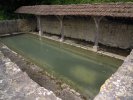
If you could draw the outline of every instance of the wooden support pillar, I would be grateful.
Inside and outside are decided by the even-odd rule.
[[[64,29],[63,20],[64,16],[57,16],[57,17],[60,22],[60,34],[61,36],[60,40],[61,42],[64,41]]]
[[[85,32],[85,36],[83,37],[86,37],[86,40],[89,41],[89,37],[88,33],[89,35],[88,28],[90,25],[90,23],[91,17],[86,16],[85,15],[84,20],[86,23],[87,21],[86,25],[85,29],[86,27]]]
[[[100,22],[103,17],[101,17],[95,16],[97,17],[93,17],[95,23],[96,29],[94,40],[94,44],[93,49],[96,53],[97,52],[99,47],[98,45],[99,39],[99,33],[100,35],[99,30],[99,26]]]
[[[39,35],[42,36],[43,34],[41,22],[41,17],[39,16],[37,16],[37,22],[39,31]]]

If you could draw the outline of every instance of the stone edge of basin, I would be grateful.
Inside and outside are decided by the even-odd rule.
[[[95,100],[133,100],[133,49],[128,57],[127,55],[127,57],[124,61],[124,62],[119,68],[110,78],[106,80],[104,84],[102,85],[99,93],[94,99]]]
[[[43,71],[43,69],[39,67],[33,63],[32,63],[26,59],[22,56],[12,50],[2,43],[0,43],[0,53],[1,51],[4,55],[4,56],[8,58],[13,62],[24,72],[26,72],[26,73],[34,82],[39,84],[42,88],[43,87],[49,91],[50,91],[54,92],[52,93],[57,95],[55,96],[60,99],[61,98],[63,100],[68,100],[69,97],[69,100],[86,100],[86,97],[85,97],[76,91],[68,85],[66,83],[62,83],[61,85],[61,80],[56,79],[52,74],[52,77],[49,73],[45,72],[41,72]],[[39,81],[41,77],[42,79],[42,80],[38,82],[38,79]],[[37,77],[34,75],[38,75]],[[47,85],[49,84],[49,86],[45,86]],[[54,99],[49,99],[52,100]],[[56,100],[58,100],[57,98]],[[21,64],[18,64],[19,63]],[[55,86],[56,85],[58,86]],[[54,89],[51,89],[52,88]]]
[[[51,37],[43,35],[40,37],[42,37],[52,40],[59,42],[60,42],[74,46],[79,48],[87,50],[98,53],[99,54],[100,54],[111,57],[122,60],[124,60],[126,57],[116,54],[104,51],[101,50],[95,51],[93,48],[84,46],[74,43],[69,43],[65,41],[60,41],[60,39],[55,39]],[[35,32],[28,32],[31,34],[38,35],[38,36],[40,35]]]
[[[17,99],[22,100],[40,100],[38,99],[45,100],[61,100],[60,98],[56,97],[56,96],[52,91],[48,90],[43,87],[40,86],[29,77],[27,73],[23,72],[19,67],[20,66],[18,66],[7,57],[6,58],[0,49],[0,100],[19,100]]]

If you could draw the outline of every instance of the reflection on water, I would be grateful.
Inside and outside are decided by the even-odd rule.
[[[75,52],[80,52],[80,50],[71,48],[68,46],[61,43],[56,43],[49,41],[45,39],[40,38],[30,34],[22,34],[24,35],[20,35],[11,37],[1,38],[1,41],[7,45],[9,47],[15,50],[26,57],[32,60],[33,61],[46,69],[51,70],[63,77],[66,81],[67,79],[69,80],[75,84],[77,88],[85,94],[90,95],[88,96],[94,97],[98,92],[100,88],[100,87],[108,77],[110,77],[111,74],[115,72],[122,62],[122,61],[113,58],[101,56],[92,52],[88,51],[84,52],[82,49],[81,51],[85,56],[78,54]]]

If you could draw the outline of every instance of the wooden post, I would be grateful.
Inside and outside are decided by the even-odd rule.
[[[60,34],[61,36],[60,40],[61,42],[64,41],[64,29],[63,20],[64,16],[57,16],[57,17],[60,22]]]
[[[39,35],[42,36],[43,34],[41,22],[41,17],[39,16],[37,16],[38,26],[39,31]]]
[[[99,47],[98,45],[99,39],[99,26],[100,22],[103,17],[93,17],[95,23],[96,29],[94,40],[94,44],[93,49],[96,53],[97,52]]]
[[[86,27],[85,31],[86,29],[85,34],[86,40],[89,41],[89,37],[88,33],[89,35],[88,28],[90,23],[89,22],[91,19],[91,17],[85,16],[85,18],[84,19],[86,23],[87,21],[86,26]]]

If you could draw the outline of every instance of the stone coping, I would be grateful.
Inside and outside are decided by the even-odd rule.
[[[56,97],[56,96],[52,91],[48,90],[43,87],[40,86],[29,77],[27,73],[23,72],[19,67],[8,58],[4,56],[4,55],[0,50],[0,100],[61,100],[60,98]]]
[[[106,81],[102,87],[101,88],[99,93],[95,98],[94,100],[133,100],[133,49],[130,54],[124,61],[124,62],[119,68],[116,73],[115,73],[107,80]]]

